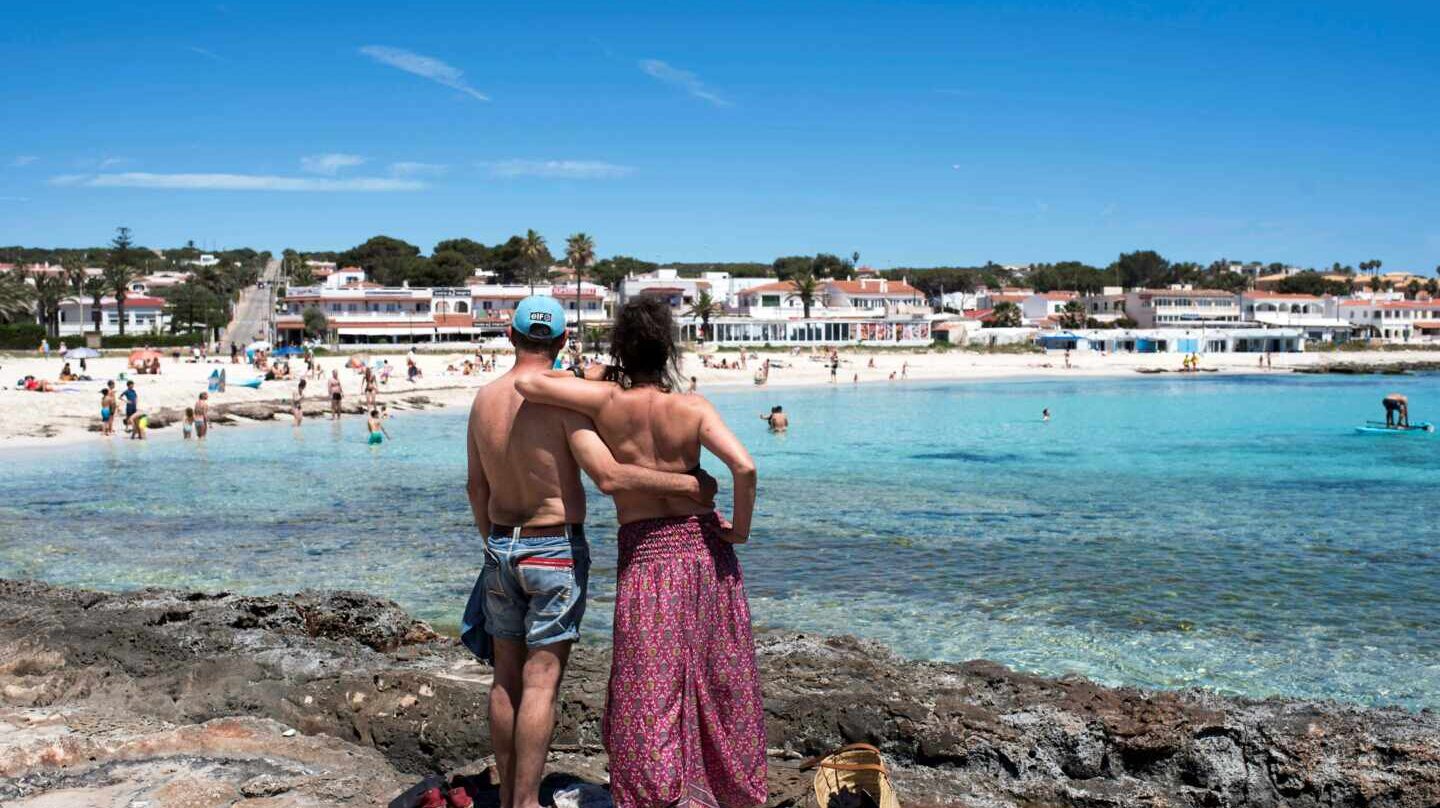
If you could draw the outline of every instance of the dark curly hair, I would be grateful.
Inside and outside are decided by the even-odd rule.
[[[611,357],[622,375],[620,381],[628,386],[637,379],[658,381],[665,390],[674,390],[679,373],[679,351],[672,314],[665,302],[655,297],[639,297],[625,304],[616,315],[611,341]]]

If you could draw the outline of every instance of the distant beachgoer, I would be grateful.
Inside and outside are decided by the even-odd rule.
[[[114,403],[112,400],[113,391],[108,388],[101,391],[102,398],[100,411],[102,436],[109,436],[113,427],[112,422],[114,411]]]
[[[67,346],[66,341],[62,340],[60,341],[58,350],[59,354],[63,357],[68,350]]]
[[[1049,422],[1051,419],[1051,414],[1049,408],[1044,408],[1042,411],[1042,420],[1045,422]]]
[[[133,381],[127,381],[126,390],[120,395],[125,401],[125,418],[124,422],[127,427],[131,426],[131,420],[138,410],[138,395]]]
[[[145,440],[148,432],[148,415],[142,412],[138,412],[131,418],[131,438],[138,440]]]
[[[191,439],[195,426],[195,415],[193,407],[187,407],[185,411],[184,419],[182,423],[182,433],[183,439],[187,440]]]
[[[875,369],[876,367],[875,359],[873,356],[869,358],[867,366],[870,369]]]
[[[232,341],[230,345],[230,355],[232,364],[239,364],[239,349],[238,345]]]
[[[1392,393],[1384,397],[1382,401],[1386,415],[1386,427],[1392,427],[1409,428],[1408,411],[1408,399],[1404,394]]]
[[[902,379],[908,378],[908,360],[907,362],[902,363],[901,376]]]
[[[1064,352],[1064,361],[1066,369],[1071,369],[1071,354],[1070,349],[1066,348]]]
[[[72,370],[69,362],[66,362],[63,367],[60,374],[60,379],[62,382],[66,382],[75,380],[75,376]]]
[[[858,373],[854,373],[852,380],[852,384],[858,384]]]
[[[839,360],[837,355],[832,355],[832,356],[829,362],[830,378],[830,383],[836,383],[838,374]]]
[[[896,380],[896,372],[892,371],[889,375],[888,380],[892,381]]]
[[[202,440],[206,438],[210,419],[208,411],[209,404],[208,399],[208,392],[201,392],[194,407],[196,436],[197,440]]]
[[[366,406],[373,408],[376,406],[376,397],[378,390],[378,383],[374,371],[370,367],[366,367],[363,372],[364,376],[363,385],[366,402]]]
[[[305,379],[301,379],[298,383],[294,394],[292,398],[292,405],[291,410],[295,426],[301,426],[303,421],[303,405],[304,393],[307,383]]]
[[[328,388],[332,420],[338,420],[341,416],[341,407],[343,396],[343,391],[342,384],[339,377],[338,370],[332,370],[332,374],[328,384]]]
[[[42,357],[48,358],[49,350],[49,346],[48,339],[42,338],[39,348],[39,352]]]
[[[370,445],[378,445],[382,443],[384,439],[390,437],[383,425],[378,409],[372,409],[367,420],[367,427],[369,430],[369,436],[368,441]]]
[[[691,375],[690,382],[688,392],[692,393],[696,393],[698,389],[698,382],[697,377]]]
[[[760,417],[768,422],[770,431],[773,432],[785,432],[788,428],[788,415],[783,412],[783,408],[779,405],[774,405],[769,414],[762,414]]]

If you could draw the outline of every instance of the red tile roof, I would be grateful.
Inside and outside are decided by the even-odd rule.
[[[1307,294],[1295,293],[1285,293],[1262,291],[1248,291],[1243,293],[1243,298],[1250,299],[1274,299],[1297,300],[1321,300],[1319,296]]]
[[[848,295],[881,295],[899,297],[917,297],[921,295],[920,291],[903,281],[898,281],[875,278],[863,278],[855,280],[830,280],[829,285]]]
[[[779,292],[784,293],[793,293],[797,291],[796,284],[792,281],[779,281],[751,287],[743,291],[741,295],[750,295],[754,294]]]

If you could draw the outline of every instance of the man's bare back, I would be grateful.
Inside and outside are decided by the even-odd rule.
[[[471,409],[468,441],[472,461],[481,463],[489,493],[485,523],[527,527],[584,523],[586,503],[577,465],[567,441],[570,430],[586,423],[584,417],[568,410],[526,402],[515,388],[513,374],[508,373],[478,391]]]

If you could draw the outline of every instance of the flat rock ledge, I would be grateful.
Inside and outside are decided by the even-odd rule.
[[[490,750],[485,709],[490,670],[390,601],[355,592],[315,592],[263,597],[150,589],[112,595],[0,578],[0,804],[11,808],[55,806],[382,806],[429,774],[467,775],[485,803]],[[778,632],[762,635],[757,649],[766,692],[772,806],[813,804],[800,760],[849,742],[868,741],[886,752],[903,805],[1015,806],[1440,806],[1440,716],[1320,702],[1229,699],[1201,692],[1155,692],[1023,675],[986,661],[952,664],[904,661],[873,642]],[[599,732],[608,671],[609,652],[593,645],[577,648],[564,689],[548,787],[606,783]]]

